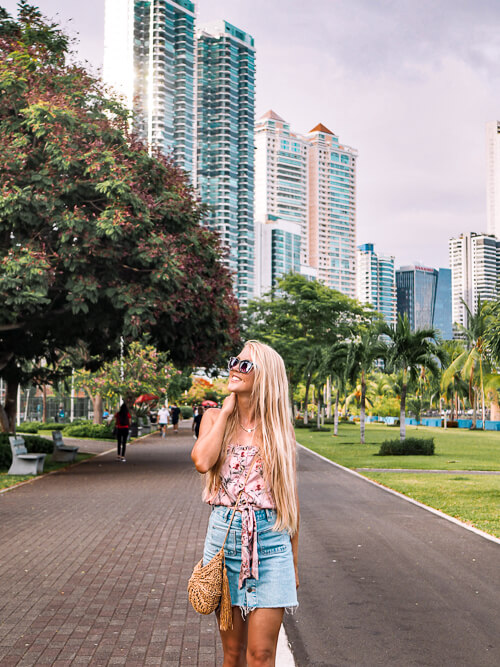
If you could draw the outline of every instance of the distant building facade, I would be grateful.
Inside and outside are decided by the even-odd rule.
[[[197,34],[197,186],[203,203],[207,204],[209,209],[206,221],[211,228],[217,231],[227,252],[227,264],[233,273],[235,292],[241,305],[245,306],[254,295],[255,261],[254,196],[254,124],[255,102],[255,50],[253,37],[224,20],[200,29]]]
[[[449,240],[449,249],[452,283],[452,318],[454,324],[467,326],[467,311],[464,302],[472,313],[476,313],[479,298],[482,302],[499,298],[500,266],[500,241],[493,235],[470,232],[462,234],[458,237]]]
[[[356,298],[362,303],[369,303],[384,316],[384,319],[389,326],[394,327],[396,323],[397,304],[396,295],[395,260],[394,256],[387,256],[376,253],[373,244],[368,243],[358,246],[356,258]]]
[[[318,280],[354,299],[356,291],[355,265],[356,241],[356,169],[357,151],[347,146],[340,144],[337,136],[322,124],[318,124],[306,136],[309,146],[309,170],[308,250],[307,255],[308,263],[318,271]]]
[[[495,236],[500,240],[500,121],[494,121],[486,123],[487,175],[487,233]]]
[[[257,255],[259,259],[259,271],[260,275],[258,297],[262,296],[272,288],[282,276],[290,272],[301,273],[301,265],[300,258],[302,238],[300,224],[281,219],[276,216],[268,216],[266,222],[257,224],[258,236],[258,242]]]
[[[261,224],[267,224],[270,215],[299,225],[301,233],[300,272],[310,278],[314,277],[328,286],[354,298],[356,291],[355,266],[356,212],[356,166],[357,152],[353,149],[340,144],[338,137],[321,123],[305,136],[291,131],[289,124],[271,109],[256,122],[256,220]],[[267,277],[266,269],[262,259],[258,261],[257,283],[263,270]]]
[[[103,78],[115,91],[123,96],[125,102],[134,112],[133,129],[151,147],[172,155],[179,166],[194,176],[195,122],[194,107],[195,43],[194,39],[195,5],[189,0],[105,0],[105,34]]]
[[[412,331],[430,328],[438,329],[444,339],[452,339],[451,322],[451,310],[447,304],[451,303],[451,289],[450,274],[448,269],[435,269],[423,266],[412,265],[401,267],[396,273],[397,310],[400,315],[407,314]]]

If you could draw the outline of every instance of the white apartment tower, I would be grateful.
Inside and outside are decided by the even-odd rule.
[[[329,287],[337,290],[354,299],[356,292],[355,270],[356,248],[356,169],[357,150],[340,144],[337,136],[320,123],[311,130],[306,137],[309,144],[308,169],[309,173],[308,232],[308,263],[318,271],[318,279]]]
[[[360,245],[357,249],[356,274],[356,298],[362,303],[369,303],[379,312],[383,315],[387,324],[393,328],[396,324],[397,310],[395,264],[395,256],[387,256],[376,253],[372,243]]]
[[[452,280],[452,316],[454,324],[467,325],[467,312],[462,300],[466,303],[472,313],[476,312],[478,300],[484,301],[497,299],[500,295],[499,291],[500,271],[500,242],[493,235],[479,234],[470,232],[462,234],[457,238],[450,239],[449,246],[449,251]]]
[[[500,121],[491,121],[486,123],[487,174],[487,233],[495,236],[500,240]]]

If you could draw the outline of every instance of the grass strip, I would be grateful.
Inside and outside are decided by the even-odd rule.
[[[324,433],[315,433],[305,429],[296,429],[296,439],[303,445],[333,461],[350,468],[393,468],[455,470],[500,470],[500,438],[498,432],[486,431],[471,431],[459,429],[441,429],[429,427],[407,427],[407,435],[424,438],[435,437],[436,454],[429,456],[376,456],[383,440],[399,438],[399,428],[373,424],[366,425],[366,445],[360,445],[359,425],[349,424],[340,424],[339,435],[335,438],[333,431]]]

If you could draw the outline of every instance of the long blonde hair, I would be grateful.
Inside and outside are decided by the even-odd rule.
[[[288,382],[283,358],[270,346],[255,340],[250,340],[244,345],[251,349],[251,359],[254,363],[255,379],[252,392],[252,402],[262,441],[260,451],[264,464],[264,472],[276,505],[277,518],[274,528],[278,530],[287,530],[292,536],[298,529],[298,511],[296,487],[295,440],[293,433],[289,399]],[[220,485],[220,471],[226,455],[227,447],[231,442],[238,425],[238,407],[236,402],[235,408],[228,418],[218,460],[206,475],[205,488],[205,498],[213,497]]]

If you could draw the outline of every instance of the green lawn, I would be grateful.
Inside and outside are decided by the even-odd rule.
[[[391,427],[374,424],[366,425],[366,445],[359,445],[359,425],[340,424],[338,437],[333,436],[333,429],[328,433],[312,433],[307,429],[296,429],[296,438],[301,444],[334,461],[350,468],[402,468],[456,470],[500,470],[500,433],[491,431],[471,431],[459,429],[447,429],[407,426],[407,435],[435,438],[436,452],[434,456],[376,456],[381,442],[386,439],[399,439],[399,427]]]
[[[7,488],[24,481],[32,479],[36,476],[30,475],[8,475],[5,469],[4,471],[0,471],[0,489]],[[72,464],[64,463],[52,463],[52,455],[47,455],[44,464],[44,473],[45,473],[64,468]],[[77,454],[76,463],[93,457],[93,454],[83,453],[81,454]]]
[[[370,478],[423,503],[461,520],[500,538],[500,476],[486,475],[457,475],[437,474],[375,473],[363,473]]]
[[[436,452],[434,456],[376,456],[381,442],[386,439],[399,438],[399,428],[376,425],[366,425],[366,445],[359,445],[359,425],[340,424],[338,437],[333,436],[333,427],[331,433],[312,433],[306,429],[295,429],[298,442],[329,459],[349,468],[398,468],[426,470],[500,470],[500,433],[423,427],[407,427],[407,435],[435,438]],[[491,475],[446,474],[363,472],[365,476],[496,536],[500,538],[500,475]]]

